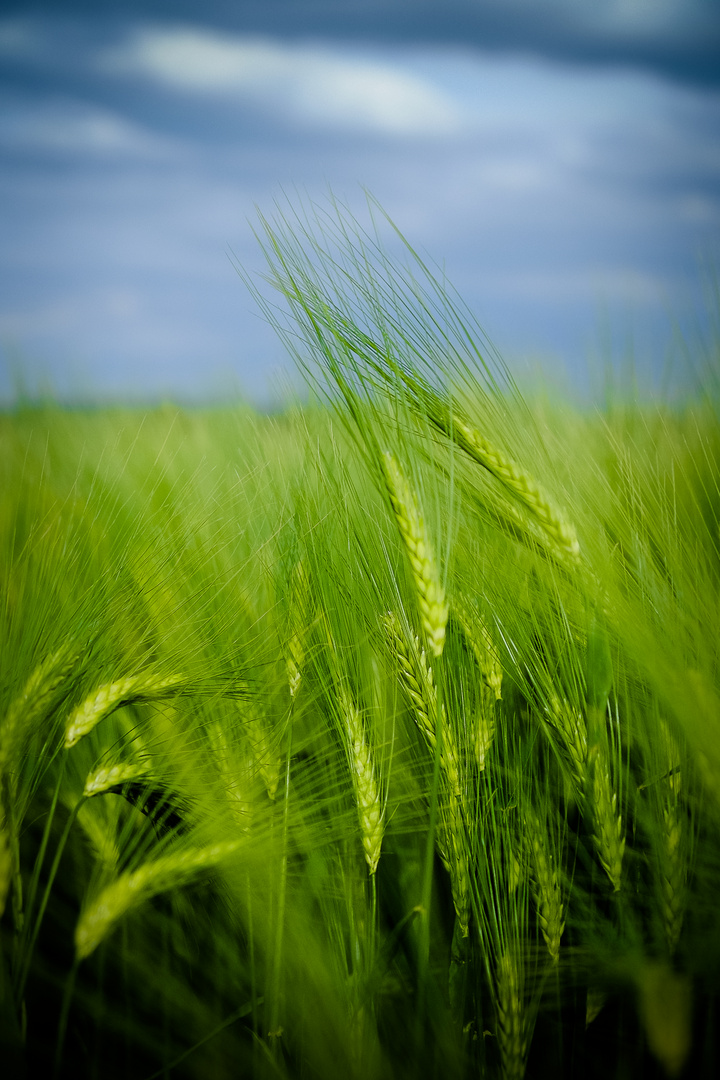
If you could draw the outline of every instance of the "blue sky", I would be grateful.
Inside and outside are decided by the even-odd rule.
[[[717,263],[720,237],[720,12],[717,4],[698,0],[509,0],[497,4],[476,0],[269,0],[241,2],[3,3],[0,17],[0,398],[9,399],[18,372],[29,389],[48,383],[60,397],[206,398],[236,385],[255,402],[268,402],[292,367],[232,267],[232,256],[251,270],[261,264],[251,227],[256,205],[267,214],[284,191],[323,199],[329,187],[362,216],[364,184],[415,246],[442,267],[511,366],[519,374],[538,364],[582,386],[588,358],[634,347],[638,361],[662,370],[675,319],[690,327],[703,320],[701,263]]]

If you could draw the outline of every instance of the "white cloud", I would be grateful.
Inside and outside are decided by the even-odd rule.
[[[164,154],[167,148],[157,137],[108,110],[67,100],[55,100],[16,106],[12,109],[6,108],[0,118],[0,146],[7,151],[29,150],[114,157],[155,158]]]
[[[142,29],[127,44],[99,54],[98,68],[107,73],[147,76],[170,88],[184,92],[233,96],[262,104],[290,117],[315,124],[373,130],[394,135],[454,134],[462,125],[462,112],[452,98],[428,80],[392,64],[323,45],[287,44],[265,39],[222,35],[190,27],[169,30]]]
[[[618,40],[641,40],[649,38],[666,37],[700,25],[708,19],[709,7],[703,0],[608,0],[584,4],[576,0],[551,0],[550,7],[560,11],[578,28],[588,33],[600,31]],[[520,0],[518,15],[528,16],[537,0]]]

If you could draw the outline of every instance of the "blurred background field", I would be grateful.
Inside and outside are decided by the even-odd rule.
[[[78,410],[30,403],[2,416],[2,710],[2,1039],[12,1075],[337,1077],[714,1076],[720,929],[718,922],[720,774],[718,689],[719,531],[717,366],[706,362],[696,393],[670,402],[609,397],[602,409],[569,404],[553,393],[523,399],[503,365],[484,359],[482,335],[463,306],[411,253],[398,261],[336,204],[260,223],[270,282],[281,305],[257,293],[308,377],[316,402],[265,416],[247,407]]]

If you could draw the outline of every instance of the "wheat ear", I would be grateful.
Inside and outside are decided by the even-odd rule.
[[[248,717],[244,728],[253,758],[264,785],[269,798],[275,802],[280,776],[280,761],[271,741],[264,718],[258,715]]]
[[[290,632],[285,645],[285,658],[286,672],[291,699],[294,701],[299,691],[302,680],[305,658],[304,640],[310,603],[310,592],[305,565],[300,559],[293,569],[290,594],[290,615],[289,620]]]
[[[661,904],[665,934],[670,955],[675,952],[680,936],[684,916],[687,873],[683,832],[683,818],[679,810],[678,801],[680,796],[682,779],[679,748],[666,723],[661,720],[660,727],[667,773],[661,782],[664,789],[661,796],[662,830],[662,843],[660,865]]]
[[[443,587],[438,574],[433,552],[416,496],[396,459],[390,452],[386,451],[381,456],[381,463],[391,504],[410,563],[416,590],[422,622],[432,654],[436,657],[441,656],[444,647],[448,610]]]
[[[589,755],[592,777],[593,842],[599,859],[616,893],[621,890],[622,863],[625,846],[624,832],[616,794],[613,787],[607,754],[600,745],[595,745]]]
[[[554,692],[550,698],[549,708],[545,712],[546,721],[561,738],[569,761],[573,784],[578,798],[582,796],[586,785],[588,748],[587,726],[581,711],[572,707],[566,699],[560,700]]]
[[[540,928],[547,946],[552,962],[557,963],[559,959],[560,943],[564,928],[562,892],[559,883],[557,869],[547,848],[547,832],[542,827],[536,815],[530,810],[526,816],[526,826],[525,839],[531,871],[531,880]]]
[[[13,859],[11,841],[9,831],[6,825],[4,810],[0,801],[0,919],[4,912],[13,873]]]
[[[425,652],[421,647],[417,637],[413,638],[412,646],[408,644],[398,617],[394,612],[388,612],[383,618],[383,623],[399,672],[401,682],[412,704],[416,723],[432,752],[436,747],[437,690],[434,684],[432,670],[428,665]],[[443,707],[441,716],[443,737],[442,742],[441,765],[449,789],[459,799],[462,794],[457,751],[454,738]]]
[[[480,696],[480,707],[475,718],[471,740],[478,769],[484,769],[487,755],[491,747],[495,733],[494,705],[496,701],[501,699],[502,671],[497,650],[484,621],[461,600],[455,603],[453,609],[455,616],[461,627],[466,641],[471,649],[482,678],[482,688]]]
[[[453,605],[453,613],[459,623],[464,635],[478,666],[485,686],[495,700],[501,699],[503,673],[497,648],[483,619],[470,606],[464,599],[458,598]]]
[[[457,416],[450,418],[446,412],[439,410],[430,416],[433,422],[475,461],[488,471],[513,495],[518,499],[541,525],[553,544],[573,563],[578,563],[580,556],[580,547],[575,529],[540,484],[479,432]]]
[[[470,883],[467,854],[466,828],[462,810],[462,792],[458,755],[452,731],[443,708],[441,712],[442,732],[442,745],[440,758],[443,793],[441,808],[441,824],[437,840],[439,854],[451,878],[453,901],[462,936],[466,937],[469,933]],[[412,647],[408,645],[396,614],[388,611],[383,620],[385,630],[398,667],[401,682],[412,704],[416,723],[431,751],[435,751],[436,741],[437,697],[431,670],[427,664],[425,653],[420,647],[418,639],[414,638]]]
[[[368,743],[361,714],[346,687],[341,683],[337,689],[346,737],[346,745],[350,766],[361,831],[364,854],[371,875],[375,873],[379,862],[384,831],[384,809],[376,779],[371,749]]]
[[[253,807],[248,795],[248,779],[239,767],[238,755],[232,752],[227,740],[225,731],[220,723],[215,722],[207,729],[214,756],[214,760],[218,769],[223,788],[233,820],[241,832],[246,834],[250,831]]]
[[[40,662],[28,678],[20,694],[12,701],[0,726],[0,776],[13,754],[21,725],[28,727],[52,705],[57,692],[71,671],[77,656],[69,645],[61,648]]]
[[[528,1045],[528,1041],[523,1000],[523,977],[521,967],[516,957],[507,950],[500,958],[496,975],[496,1003],[498,1023],[498,1039],[504,1080],[522,1080],[525,1073]]]
[[[124,873],[114,882],[105,888],[93,902],[81,915],[75,931],[75,945],[78,961],[86,958],[96,949],[113,927],[131,908],[157,894],[188,882],[196,875],[217,865],[238,849],[241,841],[228,841],[159,858],[133,871]]]
[[[64,748],[72,748],[103,719],[122,706],[137,702],[157,700],[182,691],[187,684],[185,678],[178,675],[163,678],[148,672],[132,676],[101,686],[74,710],[66,724]]]
[[[140,780],[147,780],[151,774],[149,766],[138,763],[119,763],[112,766],[98,768],[87,777],[82,795],[88,798],[109,792],[113,788],[120,785]]]

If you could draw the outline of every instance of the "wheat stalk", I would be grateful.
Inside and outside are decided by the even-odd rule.
[[[147,672],[102,685],[79,706],[75,709],[67,722],[64,745],[66,749],[73,747],[103,719],[122,706],[137,702],[157,700],[181,691],[187,685],[184,676],[160,677]]]
[[[104,889],[94,901],[82,913],[75,930],[75,947],[78,961],[87,958],[99,945],[118,921],[132,908],[153,896],[188,882],[196,875],[217,865],[238,849],[241,841],[227,841],[162,857],[135,870],[125,873]]]
[[[389,451],[385,451],[380,459],[391,504],[410,563],[417,594],[422,623],[433,655],[438,658],[443,651],[449,609],[445,599],[444,590],[437,571],[432,548],[416,496],[396,459]]]

